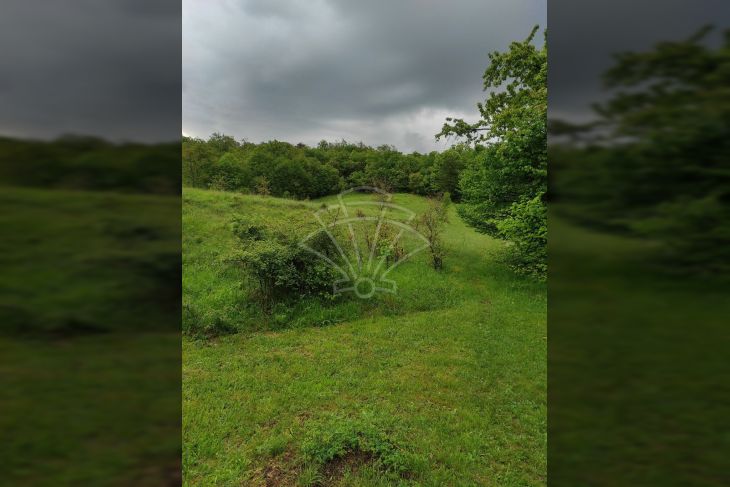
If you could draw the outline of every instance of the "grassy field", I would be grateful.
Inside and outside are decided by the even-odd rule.
[[[549,479],[557,485],[572,486],[655,485],[672,486],[695,485],[719,486],[728,484],[727,452],[730,446],[727,430],[727,359],[728,338],[708,341],[708,337],[727,337],[728,284],[715,278],[674,274],[665,265],[656,266],[655,243],[581,228],[562,218],[561,207],[555,204],[550,213],[549,265],[550,378],[549,411]]]
[[[134,334],[112,334],[76,337],[72,341],[43,341],[0,337],[0,374],[2,378],[0,426],[4,439],[0,448],[4,469],[2,478],[7,485],[56,486],[90,485],[109,486],[133,485],[150,486],[168,485],[179,477],[180,409],[179,335],[170,333]]]
[[[3,465],[2,482],[11,485],[90,485],[109,486],[132,485],[167,485],[179,477],[180,433],[180,358],[179,307],[180,197],[157,196],[2,187],[0,201],[5,209],[0,218],[5,233],[0,241],[0,373],[3,385],[0,391],[0,428],[3,432],[0,453]]]
[[[467,228],[452,209],[444,237],[449,252],[442,272],[431,270],[425,252],[400,266],[391,276],[398,284],[398,294],[377,295],[369,300],[342,298],[325,304],[311,298],[277,307],[268,315],[251,302],[243,273],[225,260],[237,244],[229,226],[235,217],[250,215],[309,221],[321,202],[307,203],[185,188],[183,195],[183,284],[184,326],[190,335],[183,340],[183,472],[185,485],[474,485],[507,486],[544,485],[546,481],[546,286],[515,276],[495,260],[502,244]],[[418,212],[424,208],[424,199],[410,195],[396,195],[395,202]],[[207,339],[198,338],[207,332],[237,332]]]
[[[169,284],[180,278],[180,197],[2,187],[0,191],[0,204],[8,210],[0,214],[0,224],[5,232],[0,240],[0,320],[3,324],[2,332],[14,334],[69,336],[91,332],[136,331],[178,331],[177,315],[179,307],[179,287]]]

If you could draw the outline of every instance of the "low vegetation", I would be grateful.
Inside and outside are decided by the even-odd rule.
[[[311,202],[188,188],[183,192],[183,276],[186,336],[183,342],[183,464],[185,485],[196,485],[214,478],[220,483],[255,485],[543,485],[545,478],[546,295],[543,283],[519,277],[496,259],[505,243],[474,232],[457,216],[455,206],[449,206],[441,234],[446,253],[441,270],[435,270],[427,249],[398,265],[390,277],[397,282],[397,293],[378,292],[369,299],[357,299],[351,292],[325,297],[309,294],[276,301],[268,312],[249,296],[258,289],[245,270],[231,262],[228,256],[242,246],[234,222],[252,218],[275,226],[314,221],[313,213],[338,200],[334,196]],[[425,197],[396,193],[392,202],[422,214],[433,206]],[[347,195],[345,199],[360,200],[364,195]]]
[[[0,244],[0,295],[0,367],[2,374],[0,428],[5,432],[0,452],[3,464],[3,481],[10,485],[171,485],[180,481],[180,331],[180,229],[178,196],[152,195],[4,186],[0,192],[0,203],[6,210],[0,216],[4,231]],[[28,186],[43,186],[41,182],[30,180]]]

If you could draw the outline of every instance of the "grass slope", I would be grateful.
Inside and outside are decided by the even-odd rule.
[[[183,468],[185,485],[500,485],[544,485],[546,465],[546,287],[515,276],[489,257],[501,244],[466,227],[453,211],[444,236],[449,251],[443,272],[432,271],[424,253],[399,267],[394,274],[399,293],[365,300],[350,299],[326,304],[308,301],[279,310],[281,316],[264,317],[249,305],[242,275],[222,260],[235,243],[229,225],[234,216],[258,214],[273,218],[308,219],[319,204],[186,189],[183,207],[184,302],[193,317],[228,321],[231,328],[244,332],[208,340],[183,339]],[[396,195],[395,202],[417,211],[424,207],[424,199],[410,195]]]
[[[4,386],[0,390],[0,429],[4,434],[0,449],[3,466],[2,481],[9,485],[96,485],[103,486],[168,484],[179,477],[180,423],[180,377],[179,288],[175,284],[179,275],[180,197],[2,187],[0,202],[7,211],[0,214],[0,223],[5,231],[0,242],[0,375]]]
[[[0,245],[0,319],[5,333],[72,335],[76,333],[123,331],[178,331],[179,288],[169,283],[179,279],[180,256],[180,197],[2,187],[0,191],[0,205],[9,210],[0,214],[0,225],[5,230]]]

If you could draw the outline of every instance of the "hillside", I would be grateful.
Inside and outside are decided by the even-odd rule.
[[[243,272],[225,261],[237,244],[229,225],[237,217],[254,214],[272,219],[307,220],[322,202],[304,202],[185,188],[183,195],[183,283],[184,325],[189,336],[183,341],[183,464],[185,484],[308,485],[390,485],[394,483],[436,485],[543,485],[546,473],[546,286],[516,276],[494,260],[502,244],[465,227],[452,208],[444,236],[448,252],[442,272],[429,268],[427,254],[419,254],[392,273],[399,291],[365,300],[345,299],[326,304],[310,298],[263,313],[247,299],[249,291]],[[422,210],[426,201],[418,196],[397,194],[394,202],[416,211]],[[195,339],[205,332],[224,332],[213,339]]]
[[[5,232],[0,240],[0,290],[0,369],[5,384],[0,393],[0,428],[5,434],[0,450],[4,468],[3,480],[10,485],[162,485],[175,479],[179,461],[180,374],[179,293],[180,244],[179,197],[14,187],[4,186],[0,192],[0,202],[6,210],[0,217]]]

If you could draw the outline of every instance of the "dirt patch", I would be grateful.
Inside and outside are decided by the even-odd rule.
[[[267,487],[284,487],[296,485],[297,478],[300,472],[294,461],[294,453],[290,450],[286,450],[283,454],[276,458],[272,459],[270,463],[266,465],[262,473],[263,481],[263,485]]]
[[[281,466],[277,464],[273,464],[266,467],[263,473],[264,486],[268,487],[289,486],[294,485],[295,477],[293,478],[290,473]]]
[[[349,472],[353,473],[358,471],[364,465],[371,463],[375,460],[375,456],[368,452],[364,452],[359,450],[351,451],[344,455],[333,459],[326,463],[322,469],[323,485],[328,486],[335,485],[338,480],[344,477],[345,473]]]

